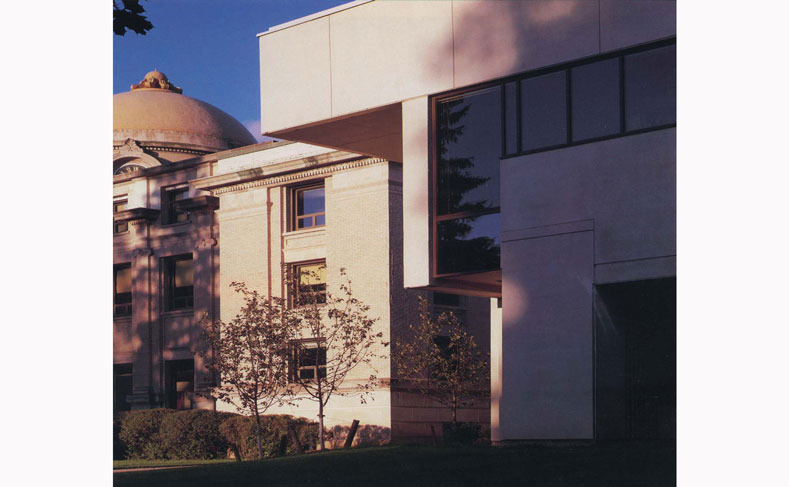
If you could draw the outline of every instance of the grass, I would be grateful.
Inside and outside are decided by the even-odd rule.
[[[113,460],[113,469],[123,469],[140,468],[161,467],[203,465],[209,465],[227,463],[231,463],[235,460],[229,459],[217,459],[213,460]]]
[[[663,487],[675,485],[675,446],[673,442],[627,442],[592,445],[579,445],[442,448],[411,446],[393,446],[351,450],[237,463],[213,464],[189,468],[152,471],[130,472],[114,475],[114,487],[132,486],[169,487],[235,486],[240,485],[272,487],[302,485],[319,485],[323,487],[362,485],[389,486],[536,486],[543,487],[566,486],[626,486]]]

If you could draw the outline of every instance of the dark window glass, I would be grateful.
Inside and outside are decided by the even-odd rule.
[[[571,72],[572,118],[572,135],[573,141],[578,141],[620,133],[619,57],[573,68]]]
[[[122,200],[120,201],[116,201],[113,206],[113,213],[118,213],[127,210],[127,200]],[[114,233],[118,234],[119,233],[123,233],[128,231],[128,223],[124,222],[116,223],[114,221]]]
[[[629,55],[624,57],[625,71],[625,94],[626,130],[631,131],[675,123],[676,119],[676,46],[673,45]]]
[[[187,199],[188,195],[188,188],[181,188],[179,189],[168,190],[164,192],[163,210],[164,224],[173,224],[187,222],[188,220],[188,215],[185,211],[180,211],[175,207],[175,202],[182,200]]]
[[[518,116],[517,109],[517,82],[510,82],[505,84],[504,90],[505,96],[505,154],[512,154],[518,152],[518,131],[517,120]]]
[[[316,341],[299,341],[292,344],[292,356],[291,381],[304,380],[312,380],[318,377],[322,378],[326,378],[326,349],[324,344]]]
[[[438,222],[438,245],[437,270],[438,274],[498,270],[500,266],[500,217],[498,213],[448,220]]]
[[[122,264],[114,266],[114,316],[117,317],[131,316],[132,308],[132,277],[130,264]]]
[[[563,144],[567,144],[566,71],[557,72],[522,80],[521,87],[522,150],[526,151]]]
[[[499,207],[499,160],[501,156],[501,88],[497,86],[437,102],[436,138],[437,170],[437,213],[442,214],[482,211]]]
[[[165,363],[166,385],[166,407],[173,409],[192,409],[194,386],[194,359],[188,359],[186,360],[180,360],[168,361]]]
[[[324,261],[314,263],[297,265],[293,267],[294,289],[294,295],[293,304],[296,306],[301,306],[313,304],[322,304],[326,302],[326,266]]]
[[[132,394],[132,388],[133,384],[132,379],[132,364],[113,364],[114,411],[128,411],[132,409],[127,401],[127,396]]]
[[[323,186],[317,188],[299,189],[295,190],[295,228],[298,229],[308,228],[325,225],[325,190]]]
[[[181,256],[165,259],[165,280],[166,306],[167,310],[189,309],[193,307],[193,261],[191,256]]]

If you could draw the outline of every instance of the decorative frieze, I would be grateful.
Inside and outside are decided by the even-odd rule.
[[[215,189],[211,193],[217,195],[261,187],[276,185],[306,179],[350,169],[387,162],[387,160],[382,158],[367,158],[309,170],[291,174],[270,177]]]

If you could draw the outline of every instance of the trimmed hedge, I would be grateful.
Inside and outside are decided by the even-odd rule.
[[[233,446],[237,447],[243,459],[258,459],[254,418],[243,416],[235,413],[219,412],[208,410],[192,410],[152,409],[131,411],[117,414],[114,418],[113,428],[114,436],[114,459],[177,459],[181,460],[225,458],[232,455]],[[273,457],[294,453],[295,449],[290,443],[287,430],[288,423],[293,424],[305,450],[315,449],[317,444],[318,424],[303,418],[297,418],[287,415],[267,415],[261,417],[261,438],[264,457]]]
[[[220,431],[220,425],[225,421],[233,418],[236,414],[230,413],[196,409],[180,411],[163,417],[160,428],[160,437],[168,459],[213,459],[226,457],[229,443]]]
[[[288,423],[292,424],[298,435],[301,444],[304,450],[312,450],[317,449],[318,423],[302,418],[295,418],[289,415],[263,415],[261,419],[261,444],[264,458],[276,457],[295,453],[295,449],[291,443],[287,429]],[[225,421],[220,427],[224,436],[232,446],[236,446],[243,460],[258,458],[255,421],[254,417],[242,416],[238,415]]]

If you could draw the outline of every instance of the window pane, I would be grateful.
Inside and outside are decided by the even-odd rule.
[[[299,190],[297,193],[297,214],[298,216],[325,212],[325,190],[322,186],[321,188],[316,188],[304,190]]]
[[[574,141],[589,139],[620,133],[619,57],[573,68],[571,74],[572,108],[572,136]]]
[[[187,260],[180,260],[175,262],[174,283],[175,287],[187,287],[193,285],[193,263],[191,259]]]
[[[517,100],[516,96],[517,90],[517,82],[508,82],[505,86],[505,154],[512,154],[518,152],[517,141],[518,134],[517,119]]]
[[[115,269],[115,294],[124,293],[131,293],[132,283],[131,268],[128,266],[120,267]]]
[[[438,174],[437,201],[437,214],[448,214],[463,211],[477,211],[499,207],[499,161],[501,154],[501,87],[494,87],[467,94],[437,103],[436,138],[437,169]]]
[[[561,71],[523,80],[521,84],[522,148],[525,151],[567,143],[566,120],[566,71]]]
[[[495,270],[500,268],[500,215],[496,213],[475,217],[456,219],[438,222],[438,274]]]
[[[635,130],[653,127],[676,122],[676,46],[665,47],[634,54],[625,57],[625,93],[626,131]]]
[[[325,215],[316,215],[315,218],[315,225],[317,226],[321,226],[325,225]]]
[[[314,263],[316,264],[303,265],[297,267],[298,276],[300,285],[307,285],[324,284],[326,281],[326,266],[322,263]]]

